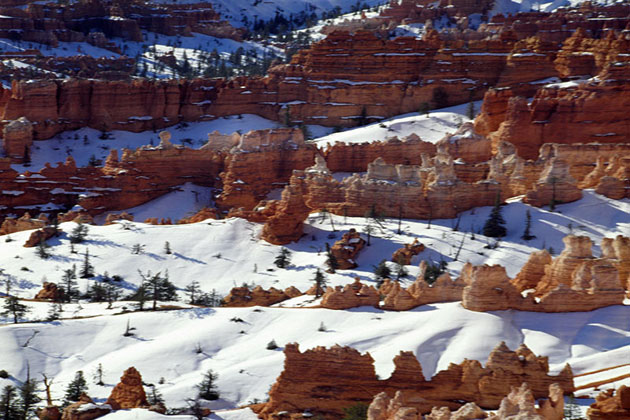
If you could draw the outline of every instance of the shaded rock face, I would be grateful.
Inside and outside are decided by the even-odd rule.
[[[26,242],[23,246],[29,248],[38,246],[42,242],[47,240],[59,234],[59,232],[56,228],[49,226],[50,227],[45,227],[32,232]]]
[[[569,393],[573,390],[572,372],[568,366],[557,376],[548,375],[547,357],[536,357],[525,345],[512,352],[503,343],[492,351],[485,368],[478,362],[467,360],[458,365],[451,364],[448,369],[438,373],[429,381],[425,380],[419,362],[411,352],[401,352],[394,360],[395,369],[389,379],[381,380],[376,377],[371,356],[367,353],[363,355],[351,348],[335,346],[329,349],[318,347],[301,353],[297,344],[286,344],[284,370],[270,390],[269,401],[259,407],[259,416],[266,419],[274,418],[280,412],[300,413],[308,410],[331,417],[340,415],[343,408],[361,402],[370,403],[378,393],[384,392],[389,399],[395,396],[396,404],[410,408],[406,415],[429,413],[434,406],[457,410],[462,404],[454,401],[475,402],[483,408],[497,408],[509,387],[527,382],[534,397],[539,398],[546,397],[550,384],[557,383]],[[381,393],[378,408],[371,407],[371,417],[377,419],[386,419],[390,410],[389,401]]]
[[[11,158],[12,162],[17,163],[25,163],[29,158],[30,152],[33,142],[33,127],[29,120],[24,117],[20,117],[4,126],[2,138],[2,147],[6,156]]]
[[[47,406],[37,411],[37,415],[40,420],[60,420],[62,415],[62,413],[57,406]]]
[[[129,367],[123,374],[119,383],[115,386],[106,402],[106,404],[110,405],[114,410],[136,408],[149,408],[142,382],[141,374],[133,367]]]
[[[82,394],[79,401],[68,406],[63,411],[61,420],[92,420],[103,416],[111,412],[112,408],[108,404],[99,405],[95,404],[89,396]]]
[[[288,299],[302,295],[300,291],[294,287],[290,287],[282,291],[272,287],[266,291],[261,286],[257,286],[251,290],[247,287],[239,287],[233,288],[230,292],[224,299],[224,306],[231,307],[269,306],[283,301]]]
[[[600,393],[596,398],[596,402],[591,405],[587,411],[587,418],[594,420],[613,420],[611,419],[625,420],[630,419],[630,388],[623,385],[616,390],[612,389]]]

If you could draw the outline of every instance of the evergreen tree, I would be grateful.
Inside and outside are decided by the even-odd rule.
[[[387,265],[386,260],[383,259],[377,266],[374,266],[374,270],[373,272],[376,278],[379,282],[379,285],[385,279],[390,277],[391,275],[391,270]]]
[[[343,408],[344,416],[341,420],[366,420],[367,418],[368,405],[362,403],[358,403],[348,407]]]
[[[335,270],[339,268],[339,263],[335,255],[333,254],[329,244],[327,242],[326,245],[326,255],[327,253],[326,265],[328,266],[328,270],[326,270],[330,273],[334,273],[337,271]]]
[[[437,279],[441,275],[446,271],[447,262],[442,260],[439,264],[434,264],[430,262],[427,262],[427,266],[424,275],[424,280],[429,284],[433,284]]]
[[[104,371],[101,363],[100,362],[94,372],[93,377],[94,382],[96,385],[103,386],[105,385],[103,379],[103,377]]]
[[[57,320],[60,318],[62,310],[63,310],[62,305],[59,303],[52,303],[47,315],[46,321],[52,321]]]
[[[75,374],[74,378],[68,385],[65,392],[63,403],[64,407],[74,402],[78,401],[82,394],[87,391],[87,383],[83,374],[83,371],[79,370]]]
[[[79,223],[72,231],[70,235],[69,236],[70,242],[75,244],[78,243],[82,243],[86,239],[88,232],[88,228],[85,224]]]
[[[63,293],[63,297],[66,302],[70,302],[74,298],[78,296],[77,284],[76,280],[76,265],[73,264],[72,269],[65,269],[62,277]]]
[[[41,240],[38,245],[36,251],[38,256],[42,259],[48,259],[51,255],[48,251],[49,246],[46,242],[45,240]]]
[[[291,252],[286,248],[282,247],[279,253],[276,257],[274,261],[274,264],[279,268],[286,268],[290,263],[291,256]]]
[[[522,236],[521,237],[522,239],[528,241],[536,238],[536,236],[531,234],[530,230],[531,228],[531,215],[529,210],[527,210],[526,213],[526,223],[524,232]]]
[[[142,281],[142,287],[147,294],[147,295],[153,302],[152,310],[156,310],[157,306],[157,301],[162,300],[177,300],[176,288],[170,281],[168,277],[168,271],[163,278],[159,272],[154,275],[153,276],[149,270],[146,275],[139,271]]]
[[[502,216],[501,213],[500,192],[497,192],[494,206],[490,214],[483,227],[483,233],[485,236],[497,238],[499,237],[503,237],[507,234],[507,230],[504,225],[505,225],[505,221]]]
[[[431,108],[429,103],[427,102],[422,102],[419,107],[418,113],[422,115],[424,115],[428,116]]]
[[[189,303],[192,304],[196,304],[196,303],[199,298],[201,294],[201,290],[199,286],[199,282],[195,280],[194,280],[184,288],[189,297]]]
[[[405,278],[408,274],[408,272],[403,263],[402,257],[396,261],[396,279],[398,282],[401,278]]]
[[[160,405],[163,406],[164,404],[164,399],[161,393],[157,390],[156,386],[152,384],[151,386],[150,384],[150,391],[147,395],[147,400],[150,406],[156,406]]]
[[[472,102],[472,101],[468,103],[467,108],[467,117],[471,120],[475,118],[476,112],[474,102]]]
[[[202,399],[209,400],[217,400],[219,397],[219,393],[215,383],[219,376],[212,371],[213,370],[208,370],[204,375],[202,380],[196,387],[198,390],[198,397]]]
[[[87,247],[84,256],[84,261],[80,271],[80,277],[83,278],[90,278],[94,276],[94,267],[90,264],[89,257],[89,251]]]
[[[20,303],[17,297],[11,296],[5,299],[4,307],[4,311],[0,312],[0,315],[7,317],[12,316],[15,324],[16,324],[31,310],[25,305]]]
[[[164,250],[165,254],[172,254],[169,241],[166,241],[164,246]]]
[[[319,268],[318,268],[314,277],[313,280],[315,284],[315,296],[316,298],[322,296],[324,291],[324,287],[326,286],[326,279],[324,275]]]
[[[27,420],[36,417],[34,411],[34,406],[41,401],[37,394],[37,382],[29,377],[26,380],[18,389],[19,399],[19,415],[20,420]]]
[[[19,420],[19,412],[17,398],[17,392],[15,387],[11,385],[6,385],[3,389],[0,395],[0,419],[5,420]]]

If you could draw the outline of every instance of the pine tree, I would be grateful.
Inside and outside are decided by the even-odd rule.
[[[90,278],[94,276],[94,267],[90,264],[89,257],[89,251],[87,247],[84,256],[84,261],[82,267],[80,271],[80,277],[83,278]]]
[[[495,237],[493,238],[503,237],[507,234],[507,230],[504,225],[505,221],[502,216],[501,213],[500,192],[497,192],[494,206],[490,214],[483,227],[483,234],[488,237]]]
[[[291,256],[291,252],[286,248],[282,247],[279,253],[276,257],[274,261],[274,264],[279,268],[286,268],[290,263]]]
[[[195,280],[194,280],[184,288],[189,297],[189,303],[192,304],[196,304],[201,294],[201,291],[199,286],[199,282]]]
[[[73,264],[72,269],[65,269],[62,277],[63,291],[63,297],[66,302],[70,302],[74,298],[78,296],[77,283],[75,280],[76,278],[76,265]]]
[[[164,250],[165,254],[172,254],[169,241],[166,241],[164,246]]]
[[[351,406],[343,408],[344,416],[341,420],[363,420],[367,419],[367,415],[368,407],[365,403],[357,403]]]
[[[401,256],[396,262],[396,280],[399,282],[401,278],[405,278],[408,274],[408,272],[403,263],[404,262]]]
[[[105,385],[103,379],[103,377],[104,371],[101,363],[100,362],[94,372],[93,377],[94,382],[96,385],[103,386]]]
[[[386,260],[383,259],[377,266],[372,266],[374,267],[374,271],[373,272],[375,276],[377,281],[381,284],[384,279],[391,277],[391,270],[387,265]]]
[[[48,251],[49,246],[46,242],[45,240],[41,240],[38,245],[37,248],[37,255],[42,259],[48,259],[51,255]]]
[[[327,253],[326,265],[328,266],[328,270],[326,270],[330,273],[335,273],[336,271],[339,267],[339,263],[335,255],[333,254],[329,244],[327,242],[326,245],[326,255]]]
[[[315,284],[315,296],[316,298],[322,296],[327,282],[325,277],[324,275],[319,268],[318,268],[314,277],[313,280]]]
[[[79,223],[72,231],[70,235],[69,236],[70,242],[74,244],[78,243],[82,243],[86,239],[88,232],[88,228],[85,224]]]
[[[3,420],[19,420],[19,412],[17,398],[17,391],[15,387],[11,385],[6,385],[3,389],[0,395],[0,418]]]
[[[82,394],[87,391],[87,383],[83,374],[83,371],[79,370],[75,374],[74,378],[68,385],[65,391],[64,399],[63,404],[64,407],[74,402],[78,401]]]
[[[522,239],[528,241],[536,238],[536,236],[531,234],[530,230],[531,228],[531,215],[529,210],[527,210],[526,213],[526,223],[524,232],[522,236],[521,237]]]
[[[153,406],[164,405],[164,399],[161,393],[157,390],[156,386],[152,384],[151,386],[150,384],[150,391],[147,396],[147,400],[150,406]]]
[[[209,400],[217,400],[219,397],[219,393],[216,386],[215,382],[218,378],[218,375],[213,372],[212,370],[208,370],[204,375],[202,381],[196,386],[198,390],[198,397],[202,399]]]
[[[468,103],[467,108],[467,117],[471,120],[475,118],[476,112],[474,102],[472,102],[472,101]]]
[[[52,303],[47,315],[46,321],[51,321],[58,320],[63,309],[61,304],[59,303]]]
[[[19,399],[19,412],[21,420],[26,420],[34,417],[34,406],[41,401],[37,394],[37,382],[29,377],[23,383],[18,389]]]
[[[11,296],[5,299],[4,307],[4,311],[0,312],[0,315],[7,317],[12,316],[15,324],[16,324],[31,310],[25,305],[20,303],[17,297]]]

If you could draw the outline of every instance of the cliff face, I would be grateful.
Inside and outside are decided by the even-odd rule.
[[[513,97],[509,93],[491,91],[487,94],[482,113],[476,120],[475,127],[483,134],[489,134],[495,151],[501,142],[509,142],[516,147],[518,155],[527,159],[534,159],[538,156],[539,148],[545,143],[571,144],[578,143],[624,143],[630,134],[628,120],[630,105],[629,95],[630,63],[616,63],[609,65],[599,77],[586,82],[552,85],[539,89],[530,105],[523,97]]]
[[[451,364],[447,370],[439,372],[429,382],[424,378],[420,364],[411,352],[401,352],[394,360],[395,369],[389,379],[381,380],[376,377],[372,357],[368,354],[361,354],[352,348],[335,346],[329,349],[318,347],[301,353],[297,344],[287,344],[285,348],[285,361],[284,370],[270,390],[269,399],[260,409],[259,416],[269,419],[282,411],[297,413],[312,411],[329,417],[338,416],[343,408],[362,402],[370,403],[376,394],[384,391],[390,398],[399,391],[411,406],[419,413],[427,413],[435,406],[446,406],[455,410],[464,403],[454,401],[472,401],[486,408],[497,408],[509,386],[518,386],[525,381],[530,385],[532,393],[537,398],[546,396],[550,385],[556,381],[567,393],[573,390],[572,372],[568,366],[557,376],[548,375],[547,357],[536,357],[525,345],[512,352],[502,343],[493,350],[484,368],[478,361],[466,360],[459,365]]]

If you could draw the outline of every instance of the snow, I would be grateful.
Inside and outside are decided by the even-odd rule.
[[[446,134],[455,132],[462,123],[470,121],[466,115],[468,104],[464,104],[432,111],[427,115],[420,115],[416,113],[410,113],[383,120],[380,122],[317,138],[312,141],[320,147],[337,143],[358,143],[380,141],[396,136],[400,139],[414,133],[424,141],[435,143],[443,138]],[[473,104],[478,112],[481,106],[481,101],[477,101]]]

